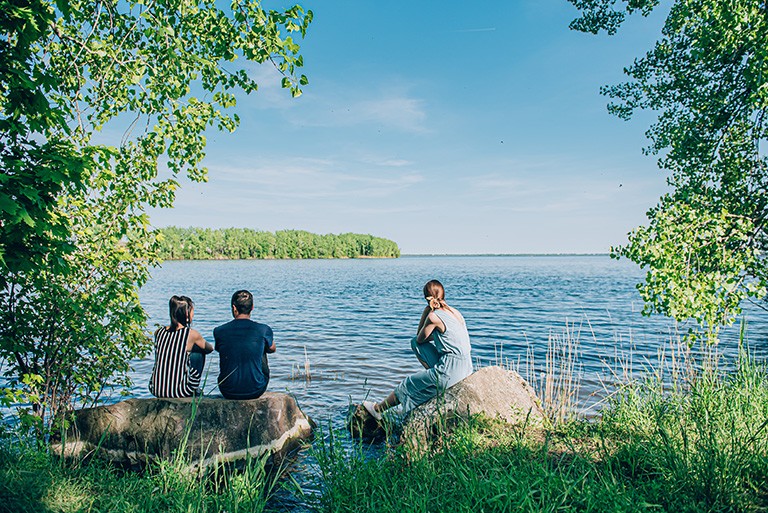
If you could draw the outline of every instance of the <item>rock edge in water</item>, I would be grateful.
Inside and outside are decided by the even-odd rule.
[[[124,467],[137,468],[152,462],[171,459],[179,451],[189,469],[201,469],[213,464],[243,461],[249,456],[257,458],[267,454],[273,459],[281,459],[304,440],[311,438],[314,424],[300,409],[292,397],[282,393],[267,392],[258,399],[237,401],[220,398],[150,399],[131,399],[115,404],[83,409],[74,412],[74,420],[61,440],[51,445],[54,452],[65,457],[97,456]]]
[[[426,447],[441,427],[451,428],[459,419],[466,419],[469,415],[480,414],[518,426],[537,428],[541,426],[545,418],[540,402],[531,386],[515,371],[505,369],[498,366],[489,366],[478,370],[463,380],[449,388],[442,394],[415,408],[406,415],[401,428],[400,441],[418,448]],[[376,437],[381,435],[382,427],[362,406],[358,406],[350,412],[348,424],[353,436]]]

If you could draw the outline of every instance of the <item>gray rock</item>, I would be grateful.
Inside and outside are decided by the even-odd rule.
[[[482,368],[448,389],[443,396],[437,397],[413,409],[405,418],[401,427],[400,441],[416,446],[426,446],[441,429],[453,427],[457,422],[474,414],[480,414],[526,428],[536,429],[542,426],[545,418],[540,402],[532,388],[517,372],[494,366]],[[380,422],[373,418],[362,405],[355,405],[350,407],[347,419],[347,425],[352,435],[367,438],[380,438],[393,429],[394,423],[386,412],[384,421]]]
[[[281,458],[303,440],[312,437],[313,423],[299,408],[293,398],[285,394],[268,392],[258,399],[237,401],[220,398],[158,399],[131,399],[115,404],[74,411],[75,418],[63,439],[52,445],[54,451],[66,457],[99,456],[122,466],[135,467],[151,462],[171,458],[180,448],[190,469],[204,468],[214,463],[237,462],[243,460],[249,455],[257,458],[268,453],[271,458]]]
[[[403,442],[417,446],[426,446],[435,434],[445,427],[450,428],[460,419],[476,414],[483,414],[488,417],[501,419],[515,425],[533,428],[540,427],[545,418],[540,402],[532,388],[517,372],[497,366],[490,366],[478,370],[460,382],[447,389],[445,393],[413,409],[404,420],[401,437]]]

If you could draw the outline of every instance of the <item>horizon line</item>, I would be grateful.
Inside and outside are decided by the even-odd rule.
[[[463,256],[515,256],[519,257],[538,256],[610,256],[610,252],[600,253],[576,253],[560,252],[558,253],[401,253],[400,257],[422,257],[445,256],[454,256],[458,257]]]

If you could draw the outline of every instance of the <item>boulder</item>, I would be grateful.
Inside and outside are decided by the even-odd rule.
[[[478,370],[460,382],[447,389],[445,393],[415,408],[407,414],[403,422],[400,437],[402,442],[418,446],[425,446],[443,428],[450,428],[460,419],[476,414],[482,414],[490,418],[497,418],[519,426],[535,428],[540,427],[545,418],[543,411],[533,389],[517,372],[497,366],[490,366]],[[363,407],[359,406],[349,413],[348,423],[353,435],[371,437],[376,437],[381,431],[381,426]]]
[[[382,421],[378,421],[360,404],[349,406],[346,420],[347,426],[352,436],[375,441],[379,441],[383,440],[394,425],[390,420],[390,416],[387,414]]]
[[[215,463],[236,462],[243,460],[248,456],[259,457],[268,453],[271,458],[281,458],[303,440],[312,437],[313,423],[299,408],[294,399],[286,394],[268,392],[258,399],[237,401],[220,398],[152,399],[132,399],[114,404],[74,411],[74,419],[62,440],[52,446],[55,452],[67,457],[96,455],[126,467],[140,467],[150,462],[171,458],[179,450],[183,451],[184,461],[190,469],[201,469]]]

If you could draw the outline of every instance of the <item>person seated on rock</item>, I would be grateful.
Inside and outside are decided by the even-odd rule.
[[[267,353],[274,353],[276,349],[272,330],[268,325],[256,322],[250,319],[253,308],[253,296],[248,290],[239,290],[233,294],[231,301],[233,320],[214,329],[215,348],[220,356],[220,373],[218,377],[219,388],[224,398],[242,400],[258,398],[266,391],[270,377],[267,357]]]
[[[458,310],[449,306],[445,301],[444,286],[437,280],[431,280],[424,285],[423,292],[425,299],[428,303],[421,315],[416,337],[411,340],[411,347],[419,361],[425,369],[406,378],[382,402],[363,401],[363,407],[377,420],[381,420],[383,411],[398,404],[402,404],[406,412],[436,396],[440,392],[472,374],[471,349],[469,336],[464,318]]]
[[[205,361],[205,355],[213,351],[213,346],[204,339],[198,331],[190,327],[194,316],[194,303],[189,297],[173,295],[169,301],[170,325],[159,329],[154,333],[155,362],[149,383],[149,392],[159,398],[175,398],[190,397],[200,393],[199,388]]]

